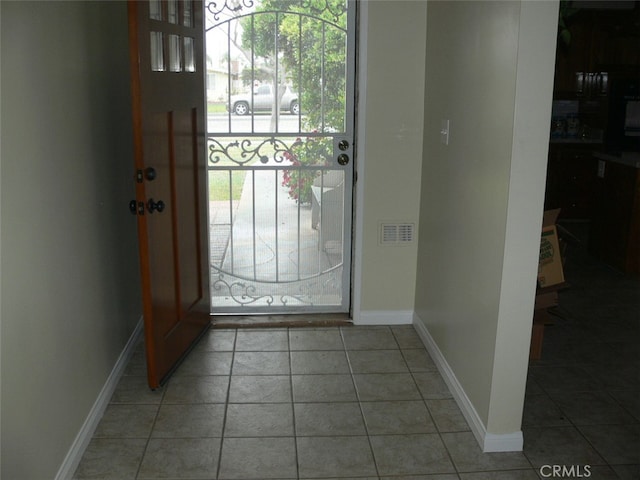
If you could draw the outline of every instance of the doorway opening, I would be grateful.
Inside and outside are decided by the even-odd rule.
[[[238,316],[325,313],[348,315],[350,306],[352,196],[354,169],[355,2],[344,0],[326,0],[322,2],[271,0],[237,0],[205,3],[205,21],[207,64],[207,141],[209,193],[209,234],[212,314]]]

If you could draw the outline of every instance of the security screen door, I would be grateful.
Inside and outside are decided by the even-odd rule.
[[[208,149],[212,313],[217,314],[290,313],[303,312],[349,312],[354,135],[355,2],[342,0],[218,0],[205,3],[206,49],[207,53]]]

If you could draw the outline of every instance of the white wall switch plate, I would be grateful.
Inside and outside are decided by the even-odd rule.
[[[449,145],[450,120],[446,119],[442,119],[441,122],[440,139],[441,143],[445,145]]]

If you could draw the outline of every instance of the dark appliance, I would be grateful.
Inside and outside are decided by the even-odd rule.
[[[616,78],[611,80],[610,84],[607,127],[605,134],[605,146],[608,153],[640,152],[640,78]]]

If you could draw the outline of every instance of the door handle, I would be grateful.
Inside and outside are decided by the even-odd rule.
[[[154,213],[152,212],[157,211],[158,213],[162,213],[162,212],[165,208],[165,203],[161,200],[155,201],[151,198],[150,198],[147,203],[147,209],[150,213]]]
[[[339,165],[344,166],[348,164],[349,162],[349,156],[346,154],[341,154],[337,156],[337,161]]]

